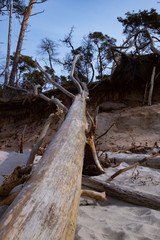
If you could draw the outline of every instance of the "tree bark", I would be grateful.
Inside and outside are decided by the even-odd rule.
[[[74,239],[74,235],[76,224],[77,215],[81,190],[82,169],[84,153],[85,139],[85,131],[87,123],[85,113],[85,99],[79,96],[77,96],[69,111],[67,116],[61,127],[47,149],[31,177],[9,208],[7,212],[2,219],[0,225],[0,235],[3,240],[13,239],[20,240],[45,240],[43,239],[52,240],[70,240]]]
[[[9,85],[14,86],[14,82],[16,73],[17,71],[17,67],[19,59],[22,46],[22,42],[23,42],[24,35],[26,28],[27,23],[29,16],[30,16],[33,5],[33,3],[36,1],[34,0],[30,0],[29,4],[25,13],[23,19],[21,26],[21,28],[18,41],[15,55],[12,68],[9,82]]]
[[[8,37],[8,41],[7,54],[6,64],[5,75],[5,79],[4,84],[8,85],[6,84],[8,84],[9,68],[10,56],[11,40],[12,23],[12,14],[13,4],[13,0],[11,0],[10,3],[10,8],[9,23]]]
[[[102,182],[98,180],[93,177],[91,178],[84,176],[83,175],[82,183],[83,185],[94,189],[98,191],[105,191],[106,193],[107,194],[111,196],[127,202],[130,203],[146,207],[148,207],[152,209],[160,209],[160,200],[159,196],[156,196],[151,194],[145,193],[131,189],[121,186],[116,186],[116,185],[112,183]]]

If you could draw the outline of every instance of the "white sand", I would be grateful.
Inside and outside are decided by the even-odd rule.
[[[93,205],[80,206],[79,211],[75,240],[89,240],[93,239],[98,240],[148,240],[160,239],[160,211],[158,211],[144,207],[142,207],[131,204],[109,197],[107,197],[107,202],[103,203],[92,201]],[[160,197],[160,170],[151,169],[146,167],[138,166],[133,174],[133,169],[121,174],[112,181],[116,184],[129,187],[140,191],[145,192],[151,193]],[[125,163],[121,163],[121,165],[115,168],[106,169],[106,174],[96,177],[98,180],[104,181],[115,172],[120,169],[129,166]]]
[[[113,198],[107,196],[107,202],[103,203],[92,200],[88,201],[92,204],[85,206],[84,204],[79,207],[79,212],[76,231],[75,240],[92,240],[90,239],[103,240],[149,240],[160,239],[160,211],[153,210],[145,207],[141,207],[123,202]],[[137,167],[135,171],[131,170],[127,172],[122,174],[112,181],[116,184],[126,186],[140,191],[154,194],[160,196],[160,170],[156,170],[145,167]],[[15,152],[9,153],[1,151],[0,154],[0,184],[3,180],[2,174],[10,174],[14,169],[18,165],[24,165],[29,155],[28,149],[24,154],[15,153]],[[104,181],[115,172],[119,169],[128,166],[126,163],[121,163],[121,165],[116,168],[106,169],[106,174],[97,177],[97,179]],[[0,207],[0,214],[4,214],[3,213],[7,207],[3,206],[4,207]]]

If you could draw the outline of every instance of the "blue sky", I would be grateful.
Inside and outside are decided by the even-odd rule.
[[[39,59],[41,58],[38,53],[38,46],[43,38],[47,37],[55,41],[59,41],[59,39],[63,39],[65,34],[69,32],[72,26],[76,27],[75,28],[73,36],[73,42],[75,47],[78,47],[81,42],[83,36],[87,35],[90,32],[96,31],[100,31],[108,35],[117,39],[119,44],[123,42],[124,37],[122,34],[122,28],[121,23],[118,22],[117,17],[119,16],[124,17],[126,12],[135,10],[135,11],[154,8],[159,12],[160,8],[160,4],[158,4],[156,0],[88,0],[49,0],[45,3],[36,5],[31,13],[34,13],[38,11],[45,10],[42,14],[30,17],[28,31],[25,36],[22,53],[33,57]],[[6,45],[8,26],[8,20],[7,16],[2,16],[0,23],[0,42],[4,42],[4,44],[0,44],[0,52],[1,56],[5,57],[6,51]],[[16,44],[20,28],[20,25],[17,20],[13,20],[12,43],[12,53],[16,48]],[[63,57],[67,49],[60,47],[60,56]],[[60,71],[58,67],[56,67],[58,72]]]

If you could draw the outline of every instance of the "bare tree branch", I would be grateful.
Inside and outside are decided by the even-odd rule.
[[[160,39],[155,36],[152,36],[152,38],[156,39],[159,43],[160,41]]]
[[[151,48],[151,49],[155,54],[160,55],[160,51],[159,50],[155,48],[154,43],[154,41],[149,32],[147,28],[146,31],[146,32],[150,40]]]
[[[38,12],[30,15],[30,17],[33,16],[43,13],[44,13],[44,9],[43,11]]]
[[[21,88],[17,88],[9,85],[4,84],[5,87],[15,90],[25,92],[27,93],[27,90]]]
[[[158,152],[154,154],[149,155],[151,156],[146,157],[141,160],[137,161],[138,162],[128,167],[121,169],[111,176],[105,181],[108,181],[106,182],[111,181],[116,177],[122,173],[134,168],[151,159],[156,157],[160,155],[160,153]]]
[[[63,105],[59,99],[55,98],[54,99],[53,95],[51,99],[46,96],[43,94],[39,94],[38,96],[44,100],[48,102],[52,102],[58,107],[63,110],[67,113],[68,111],[68,109]]]
[[[36,60],[35,62],[36,64],[39,69],[46,77],[48,82],[54,85],[58,88],[65,94],[73,99],[75,99],[75,96],[71,93],[65,89],[59,84],[53,80],[51,78],[48,73],[47,74]]]
[[[108,133],[111,128],[116,124],[116,120],[115,122],[113,122],[105,132],[96,138],[96,141]]]
[[[70,75],[71,79],[75,84],[77,87],[79,94],[82,95],[83,91],[81,86],[79,82],[77,82],[79,81],[75,79],[74,76],[75,67],[76,63],[78,60],[80,56],[80,54],[79,54],[75,56],[72,64],[71,74]]]

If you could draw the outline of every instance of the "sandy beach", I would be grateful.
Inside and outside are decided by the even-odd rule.
[[[81,203],[79,208],[79,212],[76,231],[75,240],[89,240],[93,239],[100,240],[147,240],[160,239],[160,211],[155,210],[144,207],[131,204],[119,200],[111,197],[107,196],[107,202],[98,202],[93,200],[89,200],[89,205],[83,206],[85,205],[81,197]],[[135,189],[147,193],[151,193],[160,197],[160,170],[157,170],[146,167],[138,166],[135,171],[132,169],[127,172],[123,173],[113,180],[115,184],[128,187],[134,190]],[[115,172],[120,169],[128,166],[128,164],[123,162],[118,167],[114,168],[106,169],[106,174],[97,177],[95,178],[104,181]]]
[[[111,197],[107,196],[107,202],[101,202],[91,199],[81,198],[75,236],[75,240],[93,240],[91,239],[102,240],[149,240],[160,239],[160,211],[155,210],[144,207],[131,204],[121,201]],[[135,169],[130,170],[120,175],[112,181],[116,184],[126,187],[155,195],[160,197],[160,170],[140,166]],[[2,174],[10,174],[17,165],[24,165],[29,155],[29,150],[27,150],[22,154],[11,152],[0,151],[0,184],[3,180]],[[95,178],[104,181],[115,172],[120,169],[128,166],[128,164],[123,162],[118,167],[106,169],[106,173]],[[0,209],[0,213],[2,216],[8,206],[2,206]],[[37,156],[36,161],[41,157]]]

